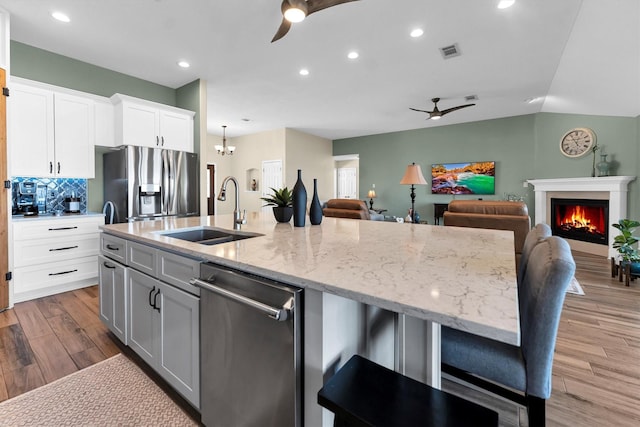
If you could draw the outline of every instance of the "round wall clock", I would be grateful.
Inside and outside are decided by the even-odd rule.
[[[560,150],[565,156],[573,158],[580,157],[590,152],[596,141],[596,136],[592,129],[586,128],[575,128],[565,133],[560,142]]]

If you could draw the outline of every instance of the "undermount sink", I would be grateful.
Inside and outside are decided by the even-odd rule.
[[[198,243],[205,245],[212,245],[245,239],[260,236],[263,234],[249,232],[235,231],[209,227],[191,227],[170,231],[163,231],[159,232],[162,236]]]

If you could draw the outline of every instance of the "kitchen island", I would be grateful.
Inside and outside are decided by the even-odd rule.
[[[305,421],[316,420],[320,409],[311,407],[315,402],[315,393],[322,385],[322,374],[348,360],[348,351],[355,352],[373,348],[367,341],[375,341],[372,336],[354,343],[345,329],[367,331],[354,316],[359,306],[375,307],[398,315],[395,331],[390,350],[396,359],[395,368],[402,372],[411,370],[402,364],[405,359],[420,363],[421,355],[412,358],[411,347],[417,347],[408,329],[424,330],[427,336],[428,369],[439,369],[439,325],[444,325],[515,345],[520,344],[516,275],[512,233],[504,231],[325,218],[320,226],[293,227],[291,223],[277,224],[270,213],[247,213],[247,224],[242,226],[242,231],[258,233],[262,236],[209,246],[168,237],[162,234],[168,231],[200,226],[232,229],[233,219],[231,215],[147,221],[104,226],[103,231],[109,234],[190,257],[251,273],[305,289],[304,337],[305,355]],[[415,329],[415,321],[424,323],[424,329]],[[427,376],[424,380],[437,383],[440,379]]]

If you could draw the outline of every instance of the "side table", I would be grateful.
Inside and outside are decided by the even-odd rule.
[[[443,217],[444,213],[444,212],[448,210],[448,203],[434,203],[434,223],[435,225],[439,225],[439,219]]]

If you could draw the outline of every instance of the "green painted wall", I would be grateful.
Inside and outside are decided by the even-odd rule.
[[[200,80],[196,80],[175,90],[176,91],[176,106],[193,111],[195,111],[194,122],[194,146],[195,152],[199,154],[200,144],[199,145],[200,137],[200,119],[201,119],[199,110],[200,108]]]
[[[109,97],[116,93],[120,93],[169,105],[176,106],[176,90],[171,88],[97,66],[11,40],[10,50],[12,75],[102,96]]]
[[[640,176],[640,118],[628,118],[545,113],[430,128],[344,139],[334,141],[334,155],[360,154],[360,199],[366,199],[366,192],[372,183],[376,183],[377,197],[375,207],[388,209],[387,215],[405,216],[410,205],[409,187],[398,184],[407,165],[414,161],[421,166],[428,182],[431,163],[496,160],[496,194],[492,196],[481,196],[486,199],[502,199],[505,193],[517,194],[525,198],[531,213],[534,213],[534,195],[531,187],[523,188],[523,182],[528,179],[591,176],[593,156],[589,155],[578,159],[569,159],[559,152],[559,140],[566,131],[574,127],[588,127],[593,129],[597,136],[598,144],[613,162],[615,168],[611,174]],[[423,219],[433,223],[433,203],[446,203],[455,198],[462,199],[476,198],[480,196],[463,196],[431,195],[429,186],[417,186],[416,209]],[[635,180],[630,186],[629,203],[630,217],[640,218],[639,184]],[[599,151],[595,162],[600,160]]]

